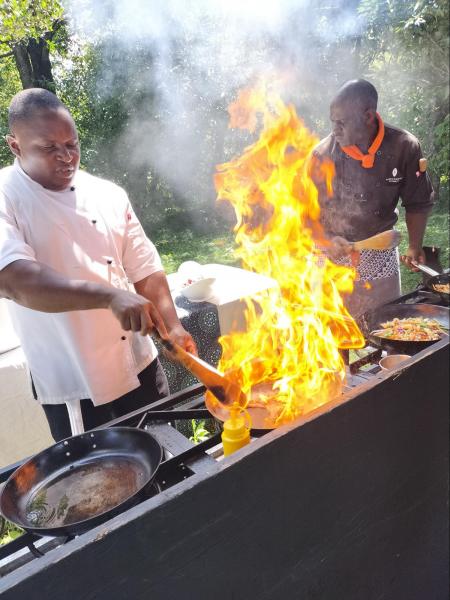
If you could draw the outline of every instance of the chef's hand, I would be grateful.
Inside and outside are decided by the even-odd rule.
[[[179,345],[186,351],[198,356],[197,348],[195,343],[193,339],[189,333],[180,325],[173,326],[169,331],[169,336],[171,340]]]
[[[418,272],[420,270],[412,264],[412,260],[420,264],[425,264],[426,260],[425,258],[425,254],[422,248],[417,248],[409,247],[406,252],[402,255],[400,257],[401,262],[410,270],[414,272]]]
[[[156,329],[161,337],[168,337],[167,331],[161,316],[153,303],[138,294],[114,288],[111,292],[110,300],[108,306],[119,321],[122,327],[126,331],[140,332],[144,336],[152,333]]]
[[[328,254],[332,259],[336,260],[342,257],[350,255],[352,248],[352,244],[342,237],[337,236],[330,239],[330,245],[327,249]]]

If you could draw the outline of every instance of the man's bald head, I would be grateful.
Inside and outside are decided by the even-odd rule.
[[[358,145],[363,148],[367,147],[375,136],[378,128],[377,113],[376,113],[378,97],[375,87],[368,81],[360,79],[349,81],[342,86],[332,101],[330,107],[330,117],[333,127],[333,133],[337,142],[343,147],[351,145]]]
[[[12,98],[8,112],[8,116],[9,130],[13,133],[18,124],[31,120],[38,113],[46,111],[55,111],[61,109],[68,111],[67,107],[58,99],[56,95],[46,89],[38,88],[29,88],[18,93]]]
[[[376,88],[369,82],[363,79],[349,80],[341,87],[332,101],[331,105],[339,104],[341,105],[344,103],[356,106],[364,111],[368,109],[377,110],[378,94]]]
[[[67,107],[52,93],[47,90],[35,88],[25,90],[14,96],[11,102],[9,112],[10,133],[5,137],[11,151],[16,157],[23,171],[32,179],[45,188],[55,191],[60,191],[68,188],[79,166],[80,154],[78,136],[75,123]]]

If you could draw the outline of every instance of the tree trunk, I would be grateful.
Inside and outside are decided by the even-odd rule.
[[[32,68],[29,56],[25,45],[22,43],[14,46],[13,49],[14,57],[21,81],[23,89],[34,87],[33,82],[33,75]]]
[[[44,39],[40,38],[38,40],[32,39],[28,42],[27,49],[30,59],[33,71],[34,87],[40,87],[55,91],[55,88],[48,48],[47,43]]]
[[[21,43],[14,46],[13,51],[16,64],[20,77],[23,89],[38,87],[44,88],[54,92],[55,87],[47,43],[42,37],[37,40],[32,39],[26,43]]]

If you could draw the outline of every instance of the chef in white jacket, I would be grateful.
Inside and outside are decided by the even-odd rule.
[[[168,392],[167,380],[157,358],[157,350],[148,334],[156,330],[163,335],[168,334],[188,351],[196,352],[195,343],[182,326],[176,314],[158,252],[143,230],[124,190],[112,183],[79,170],[80,151],[76,126],[67,108],[53,93],[42,89],[27,89],[16,95],[10,104],[8,145],[15,156],[14,164],[0,171],[0,296],[12,299],[12,318],[30,368],[35,396],[44,408],[54,440],[58,440],[71,435],[67,404],[80,403],[84,429],[90,429],[165,396]]]

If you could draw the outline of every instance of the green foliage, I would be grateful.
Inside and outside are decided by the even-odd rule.
[[[214,165],[234,155],[250,138],[226,130],[226,107],[230,99],[230,90],[215,103],[206,98],[197,98],[203,130],[197,122],[183,121],[184,131],[202,141],[195,168],[181,187],[149,159],[132,160],[141,144],[143,157],[149,147],[157,144],[152,137],[152,125],[171,121],[173,109],[156,100],[154,72],[161,58],[143,39],[124,46],[114,30],[105,23],[104,30],[88,40],[72,36],[62,27],[56,36],[46,39],[50,51],[56,90],[73,114],[80,133],[83,167],[97,175],[112,180],[125,187],[147,232],[158,243],[167,271],[173,271],[186,258],[196,258],[202,262],[236,263],[231,230],[235,218],[216,203],[212,178]],[[311,80],[299,95],[293,95],[299,112],[310,126],[322,135],[329,133],[328,102],[332,93],[344,79],[362,76],[373,80],[380,92],[380,110],[388,122],[408,129],[418,137],[429,160],[429,170],[440,197],[438,211],[448,207],[449,122],[448,112],[448,3],[443,0],[352,0],[346,4],[349,14],[360,17],[360,31],[349,36],[335,25],[336,8],[324,2],[313,3],[308,19],[316,24],[303,32],[308,43],[301,44],[306,81]],[[45,37],[64,16],[62,5],[57,0],[3,0],[0,9],[0,54],[15,42]],[[169,77],[176,73],[180,94],[190,95],[196,73],[186,49],[198,43],[193,32],[178,32],[168,45],[171,56]],[[12,95],[21,89],[21,84],[13,58],[0,58],[0,134],[6,134],[6,109]],[[0,165],[10,164],[12,156],[3,142],[0,146]],[[266,39],[264,43],[276,46],[277,40]],[[208,78],[219,77],[220,73],[210,72]],[[310,61],[316,71],[308,71]],[[129,128],[142,122],[142,128]],[[317,65],[322,75],[317,77]],[[170,154],[166,158],[170,167]]]
[[[70,109],[77,124],[82,151],[82,166],[97,175],[107,177],[122,185],[126,184],[126,174],[122,169],[118,169],[110,149],[115,147],[126,124],[128,116],[125,104],[126,90],[117,85],[113,96],[102,93],[106,69],[103,61],[104,50],[97,45],[73,43],[69,46],[70,70],[66,69],[66,61],[60,56],[54,58],[54,71],[59,95]],[[128,156],[124,147],[123,160]]]
[[[142,159],[137,158],[139,144],[145,144],[145,132],[134,132],[131,124],[137,120],[145,121],[147,127],[163,118],[161,110],[155,107],[153,87],[143,85],[139,75],[148,69],[153,60],[152,52],[147,48],[138,46],[130,48],[117,43],[112,34],[105,34],[100,40],[69,45],[70,70],[67,69],[67,58],[54,57],[55,78],[60,97],[71,109],[79,130],[82,154],[82,167],[97,175],[114,181],[126,189],[146,230],[151,231],[162,224],[175,230],[186,227],[197,228],[214,228],[216,224],[203,197],[197,197],[187,189],[182,192],[169,185],[165,177],[146,157],[146,147],[143,148]],[[212,189],[212,176],[207,172],[208,185]],[[117,64],[127,64],[123,72],[117,69]]]
[[[13,62],[8,60],[0,61],[0,166],[6,165],[11,162],[12,156],[6,143],[4,136],[8,133],[7,112],[7,108],[13,95],[20,91],[21,87],[20,81],[17,70]]]
[[[436,210],[430,217],[428,222],[424,240],[424,246],[434,247],[440,249],[440,262],[443,269],[450,267],[449,254],[449,216],[448,211],[440,212]],[[400,266],[402,287],[402,292],[406,293],[415,289],[422,280],[422,273],[413,272],[402,265]],[[404,253],[407,249],[408,243],[407,231],[404,216],[404,209],[401,209],[399,223],[395,226],[402,234],[402,240],[399,249],[400,253]]]
[[[6,0],[0,7],[0,60],[6,60],[15,65],[19,74],[21,83],[24,88],[37,87],[42,87],[55,92],[56,90],[53,78],[50,52],[65,55],[68,39],[68,34],[65,27],[63,8],[60,3],[54,0],[27,1],[23,0]]]
[[[205,441],[211,437],[211,433],[206,429],[204,420],[198,420],[192,419],[191,422],[192,430],[192,434],[189,438],[189,440],[196,444]]]
[[[433,130],[436,151],[432,158],[431,164],[434,169],[440,176],[440,184],[447,184],[447,190],[449,177],[448,169],[449,165],[450,129],[449,115],[447,114],[442,122],[437,125]]]
[[[11,523],[5,519],[0,515],[0,546],[9,542],[23,534],[24,532],[23,530]]]
[[[9,45],[30,39],[38,39],[51,30],[55,21],[63,17],[63,8],[58,0],[2,0],[0,7],[0,44],[7,44]]]
[[[361,45],[362,59],[367,76],[373,80],[379,91],[381,103],[380,109],[386,120],[409,130],[419,138],[425,154],[429,159],[429,169],[437,191],[442,191],[448,200],[448,187],[439,188],[448,181],[449,147],[448,139],[449,131],[449,6],[447,0],[406,0],[402,2],[394,2],[390,0],[361,0],[358,11],[366,20],[366,37]]]

